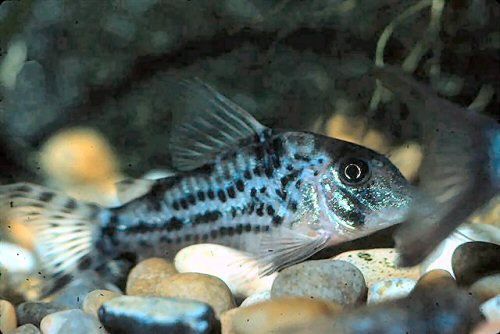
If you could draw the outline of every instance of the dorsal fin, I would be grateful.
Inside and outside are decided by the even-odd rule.
[[[242,139],[261,133],[265,128],[245,110],[219,93],[207,84],[197,78],[193,80],[185,80],[181,82],[184,90],[181,96],[185,105],[185,111],[179,119],[175,120],[171,135],[170,144],[173,166],[178,170],[184,171],[194,169],[212,161],[218,153],[236,145]]]

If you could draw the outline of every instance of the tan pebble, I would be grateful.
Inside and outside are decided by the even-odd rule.
[[[500,294],[500,274],[490,275],[491,276],[484,277],[473,283],[469,290],[472,294],[482,302],[492,298]]]
[[[415,180],[418,174],[419,170],[423,157],[423,153],[422,149],[419,144],[410,142],[391,150],[391,151],[388,155],[390,160],[396,165],[406,179],[410,180]]]
[[[105,138],[100,133],[93,129],[89,128],[72,128],[58,132],[47,141],[43,146],[40,155],[42,169],[58,183],[89,182],[99,182],[115,175],[118,170],[118,163],[112,149]]]
[[[225,334],[235,333],[239,334],[254,333],[270,333],[281,328],[298,325],[324,317],[342,312],[342,307],[335,303],[317,299],[299,298],[279,298],[246,307],[242,307],[228,311],[221,316],[222,333]]]
[[[172,263],[162,258],[149,258],[137,264],[130,272],[128,276],[126,288],[126,295],[154,295],[157,284],[163,279],[177,273],[176,269]]]
[[[394,248],[381,248],[380,249],[358,250],[345,252],[334,257],[333,259],[346,261],[358,267],[364,276],[367,286],[370,287],[376,282],[392,278],[406,278],[418,280],[419,276],[419,268],[418,266],[406,268],[398,268],[396,264],[398,254]]]
[[[451,273],[446,270],[442,269],[435,269],[428,272],[421,276],[417,282],[416,288],[423,287],[444,285],[451,286],[455,286],[456,282],[454,278]]]
[[[338,113],[333,116],[327,121],[326,128],[326,133],[328,136],[347,141],[358,144],[361,144],[363,133],[366,126],[366,122],[364,120],[357,118],[345,116],[345,115]]]
[[[0,300],[0,331],[1,333],[5,333],[14,329],[17,327],[17,319],[14,306],[8,301],[4,300]]]
[[[478,325],[471,334],[496,334],[500,333],[500,321],[496,321],[498,322],[484,322]]]
[[[103,290],[97,289],[99,290],[94,290],[88,293],[84,298],[82,308],[85,313],[98,317],[98,311],[102,304],[111,299],[121,296],[121,294],[117,292],[107,290]]]
[[[384,135],[378,131],[373,129],[370,129],[362,139],[361,144],[364,146],[376,151],[380,153],[385,153],[388,151],[389,147],[388,142]]]
[[[183,273],[170,276],[160,281],[156,288],[156,295],[164,297],[173,297],[191,299],[207,303],[212,307],[218,316],[225,311],[235,307],[235,303],[233,295],[227,285],[220,279],[211,275],[196,273]]]

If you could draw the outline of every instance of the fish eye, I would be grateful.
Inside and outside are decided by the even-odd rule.
[[[367,162],[363,160],[355,158],[349,158],[341,162],[339,172],[340,178],[343,183],[349,185],[358,185],[362,183],[367,180],[370,174],[370,170],[369,166]]]

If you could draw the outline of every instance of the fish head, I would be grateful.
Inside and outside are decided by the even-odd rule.
[[[334,150],[330,152],[330,163],[320,177],[318,192],[320,196],[323,214],[324,228],[328,229],[334,237],[333,243],[357,238],[404,221],[409,211],[412,198],[412,190],[409,183],[400,172],[397,167],[384,156],[367,148],[347,142],[336,143]]]

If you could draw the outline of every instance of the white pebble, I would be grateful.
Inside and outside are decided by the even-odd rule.
[[[259,277],[259,272],[258,265],[255,259],[248,254],[228,247],[214,244],[197,244],[185,248],[179,251],[174,260],[175,267],[180,273],[187,272],[194,272],[208,274],[218,277],[226,283],[234,295],[246,297],[255,293],[263,291],[270,290],[277,273],[267,276]]]
[[[264,291],[263,291],[255,293],[249,296],[242,302],[240,306],[244,307],[260,303],[267,301],[271,299],[271,292],[268,290]]]
[[[0,266],[5,268],[9,272],[12,274],[29,274],[34,270],[35,266],[35,260],[32,253],[27,250],[12,243],[4,242],[0,242]]]
[[[499,322],[500,320],[500,295],[497,295],[497,296],[488,300],[482,304],[481,303],[480,309],[483,314],[489,323],[490,322]]]
[[[43,334],[65,334],[69,333],[76,334],[105,334],[106,332],[104,328],[96,318],[83,312],[82,310],[76,309],[61,311],[46,316],[41,320],[40,328]]]
[[[412,279],[398,278],[394,278],[375,283],[369,288],[368,292],[367,303],[378,303],[383,301],[395,299],[404,297],[408,295],[413,289],[417,281]]]

